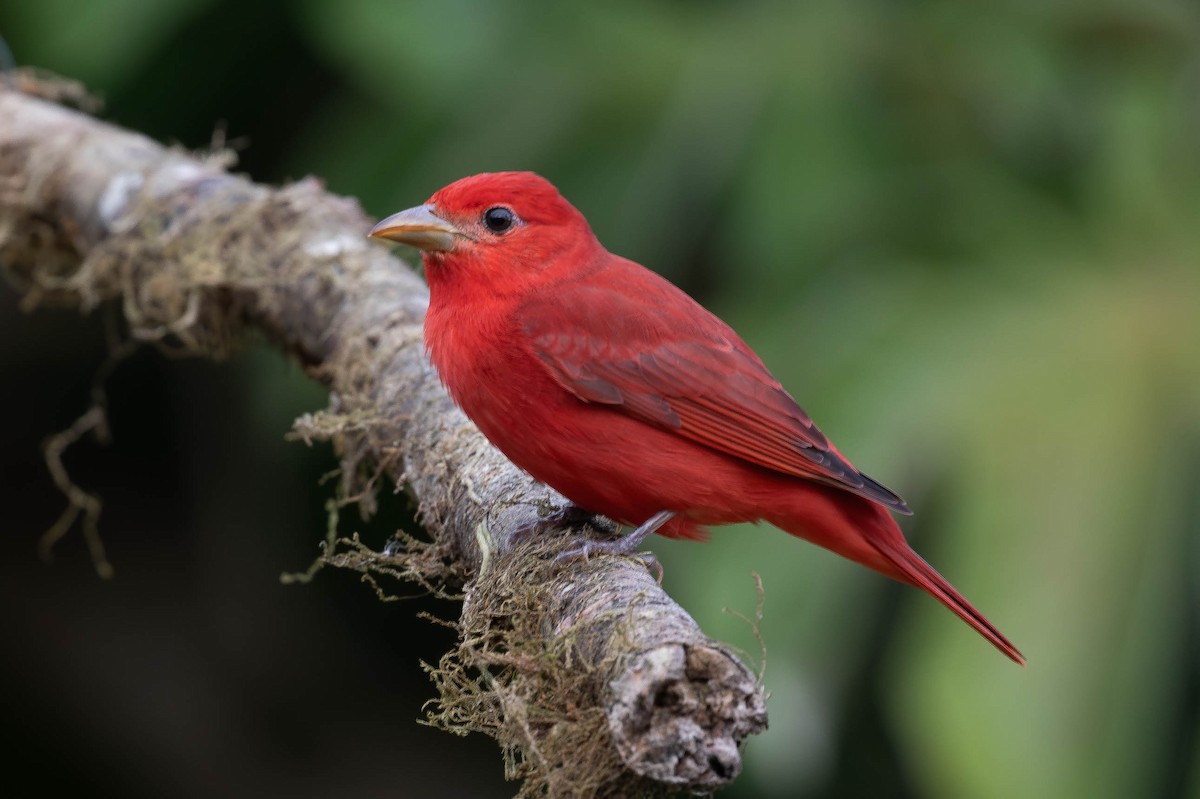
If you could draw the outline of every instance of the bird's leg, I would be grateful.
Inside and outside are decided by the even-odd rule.
[[[596,520],[598,515],[572,502],[568,502],[560,508],[549,514],[540,521],[542,528],[552,526],[578,527],[587,524],[597,526]]]
[[[580,546],[561,553],[555,558],[558,562],[572,557],[581,556],[585,558],[594,553],[618,555],[634,555],[646,561],[648,566],[655,571],[660,582],[662,577],[662,567],[652,553],[637,553],[637,549],[644,540],[676,516],[676,512],[663,510],[655,514],[629,534],[613,541],[586,541]]]
[[[676,516],[676,512],[663,510],[657,513],[630,533],[611,543],[617,547],[611,550],[614,554],[629,554],[635,551],[646,538],[655,532]]]
[[[599,529],[616,529],[613,522],[578,505],[568,502],[561,507],[513,531],[509,539],[509,547],[532,536],[540,535],[549,530],[565,527],[570,528],[578,528],[586,525]]]

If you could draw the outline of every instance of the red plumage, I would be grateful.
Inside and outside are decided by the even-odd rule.
[[[889,511],[911,512],[897,495],[851,466],[734,331],[665,279],[635,263],[606,252],[584,219],[546,180],[529,173],[502,173],[465,178],[437,192],[426,206],[385,219],[372,233],[422,246],[431,296],[424,330],[431,359],[456,403],[510,460],[585,509],[636,526],[663,510],[677,512],[658,532],[676,538],[703,538],[705,525],[764,520],[888,576],[923,589],[952,610],[1015,662],[1025,662],[1017,649],[908,545]]]

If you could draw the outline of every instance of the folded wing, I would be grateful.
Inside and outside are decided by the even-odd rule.
[[[527,345],[559,384],[583,401],[610,406],[645,422],[665,428],[705,446],[768,469],[833,485],[870,499],[900,513],[912,513],[898,495],[857,470],[836,451],[812,421],[735,332],[677,288],[644,269],[603,285],[574,284],[551,297],[529,302],[521,308],[518,320]]]

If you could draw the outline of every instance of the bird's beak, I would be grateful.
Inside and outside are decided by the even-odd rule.
[[[421,205],[392,215],[382,220],[369,231],[368,237],[388,239],[408,245],[424,251],[436,251],[443,252],[453,249],[456,237],[466,235],[453,225],[434,214],[432,205]]]

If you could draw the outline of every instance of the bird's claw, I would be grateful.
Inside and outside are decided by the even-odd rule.
[[[634,549],[624,544],[627,537],[613,541],[588,541],[576,547],[557,554],[554,559],[557,564],[573,558],[581,557],[587,562],[592,554],[600,554],[631,557],[642,561],[653,575],[660,586],[663,578],[663,568],[660,562],[652,552],[638,552]]]
[[[596,520],[601,517],[573,503],[568,503],[531,523],[513,532],[510,540],[514,544],[552,529],[564,527],[573,528],[589,525],[595,527],[603,527]]]
[[[643,561],[648,569],[654,576],[657,585],[661,586],[664,575],[664,570],[662,564],[654,554],[650,552],[638,553],[637,557]]]
[[[650,571],[656,575],[656,581],[661,584],[663,573],[662,565],[652,553],[640,553],[636,550],[644,540],[676,515],[673,511],[660,511],[629,534],[618,539],[607,541],[586,541],[579,546],[560,553],[554,558],[557,563],[580,555],[586,560],[593,553],[636,557],[644,561]]]

